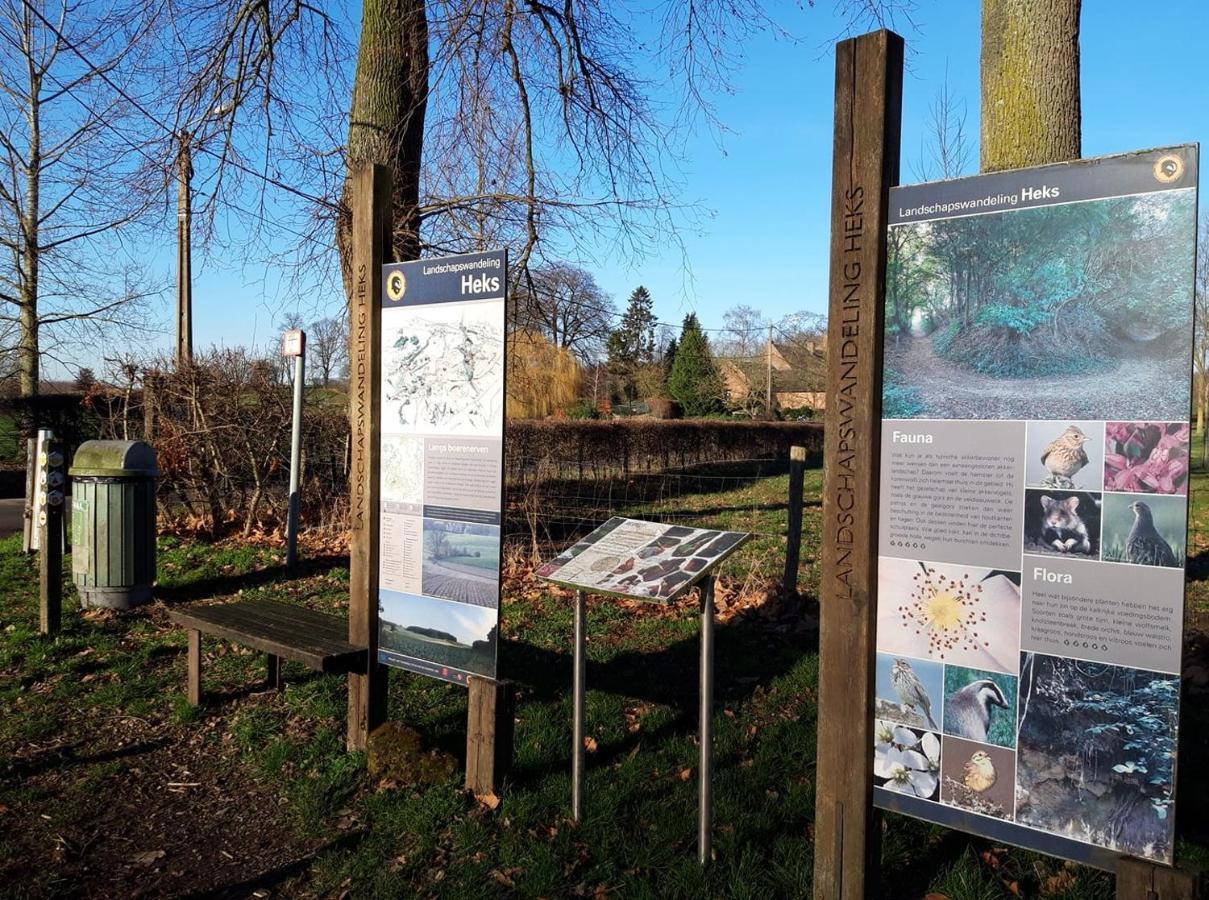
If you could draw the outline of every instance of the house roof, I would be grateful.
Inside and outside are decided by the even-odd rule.
[[[811,341],[771,343],[772,387],[773,393],[820,391],[825,390],[826,376],[826,362],[819,343]],[[766,385],[768,377],[769,342],[766,342],[758,357],[719,357],[717,363],[725,373],[729,371],[734,379],[745,382],[748,389],[758,389]]]

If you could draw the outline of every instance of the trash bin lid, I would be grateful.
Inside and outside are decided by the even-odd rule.
[[[132,476],[155,477],[159,475],[154,448],[142,441],[91,440],[79,445],[68,473],[72,476],[92,476],[113,477]]]

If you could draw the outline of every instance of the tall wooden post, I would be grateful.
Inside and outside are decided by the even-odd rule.
[[[820,628],[820,679],[814,889],[816,899],[853,900],[872,895],[877,868],[877,832],[872,823],[872,697],[875,653],[878,471],[880,442],[882,338],[888,190],[898,179],[903,42],[897,34],[884,30],[840,42],[836,49],[836,68],[826,424]]]
[[[369,649],[367,671],[349,674],[347,744],[350,750],[365,750],[369,733],[386,719],[386,671],[377,661],[378,629],[378,574],[377,555],[380,516],[378,507],[380,411],[381,268],[388,260],[391,244],[391,175],[388,167],[362,164],[353,174],[351,212],[350,387],[351,464],[350,469],[350,567],[349,642]]]

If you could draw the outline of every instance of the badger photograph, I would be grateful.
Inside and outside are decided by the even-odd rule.
[[[1006,747],[1015,746],[1017,679],[1003,673],[946,665],[944,675],[944,702],[943,729],[945,734]]]

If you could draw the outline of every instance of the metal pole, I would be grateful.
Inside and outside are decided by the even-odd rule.
[[[584,742],[585,654],[586,619],[586,596],[584,591],[577,591],[574,612],[573,710],[572,800],[572,815],[575,822],[581,822],[585,755]]]
[[[177,337],[176,360],[179,367],[192,361],[192,294],[191,271],[191,134],[183,129],[179,135],[178,172],[178,273],[177,296]]]
[[[297,561],[297,536],[300,501],[301,434],[305,369],[305,342],[302,351],[295,359],[290,479],[287,524],[287,568],[293,568]]]
[[[711,858],[712,795],[712,708],[714,673],[714,594],[715,578],[711,574],[702,585],[702,597],[700,650],[699,767],[699,863],[704,866]]]

